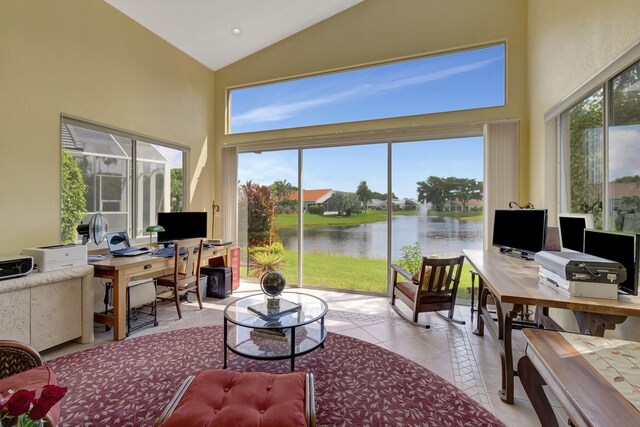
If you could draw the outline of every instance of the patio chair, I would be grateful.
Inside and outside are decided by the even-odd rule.
[[[393,274],[393,290],[391,300],[391,305],[399,316],[412,323],[417,324],[419,312],[434,312],[447,321],[463,325],[464,321],[453,318],[455,303],[464,256],[454,258],[442,259],[431,259],[423,256],[420,271],[413,276],[397,265],[392,264]],[[396,306],[396,299],[400,300],[412,310],[412,319],[407,318]],[[441,315],[440,310],[448,310],[448,316]],[[398,281],[399,276],[404,278],[408,281]],[[431,327],[427,323],[426,328]]]

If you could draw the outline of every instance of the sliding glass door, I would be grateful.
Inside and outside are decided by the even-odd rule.
[[[483,239],[483,139],[479,137],[397,143],[392,144],[393,213],[392,218],[392,259],[410,272],[418,271],[421,256],[444,258],[458,256],[463,249],[482,249]],[[470,298],[465,289],[469,286],[470,278],[465,265],[465,272],[462,276],[458,298]]]
[[[239,242],[243,250],[243,278],[256,281],[264,270],[274,269],[284,273],[288,284],[383,294],[388,293],[389,262],[398,263],[412,273],[418,270],[422,256],[451,257],[460,255],[463,248],[482,249],[483,199],[483,138],[475,137],[315,148],[239,154]],[[461,280],[460,298],[468,298],[469,275],[466,271]]]
[[[243,153],[238,158],[239,199],[238,214],[238,239],[241,250],[242,280],[257,282],[261,274],[269,269],[283,272],[289,285],[298,285],[298,216],[297,212],[298,188],[298,150],[287,150],[283,151]]]
[[[303,150],[303,165],[302,172],[304,213],[303,220],[303,285],[364,292],[387,293],[387,219],[386,208],[378,203],[386,198],[387,180],[387,144],[366,145],[309,149]]]

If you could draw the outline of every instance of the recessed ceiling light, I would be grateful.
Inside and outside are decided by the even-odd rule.
[[[241,30],[239,27],[235,27],[231,29],[231,33],[234,35],[240,35],[242,31]]]

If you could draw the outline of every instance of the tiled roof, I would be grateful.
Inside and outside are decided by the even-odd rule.
[[[640,183],[628,182],[623,183],[617,182],[609,182],[609,194],[611,198],[618,199],[625,197],[636,196],[640,196]]]
[[[317,201],[323,202],[331,195],[326,193],[332,193],[333,189],[318,189],[316,190],[303,190],[303,201],[306,202],[319,202]],[[290,192],[287,198],[289,200],[298,200],[298,190]]]

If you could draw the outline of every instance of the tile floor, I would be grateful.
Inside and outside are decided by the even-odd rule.
[[[467,321],[465,326],[450,324],[433,313],[422,313],[419,322],[431,324],[431,329],[414,326],[401,319],[390,306],[387,298],[332,291],[308,289],[303,290],[293,289],[315,295],[327,301],[330,310],[325,319],[325,325],[329,331],[350,336],[372,343],[399,354],[429,369],[455,385],[491,411],[508,426],[540,426],[539,421],[517,377],[515,384],[515,402],[512,406],[502,402],[497,393],[501,383],[500,370],[500,359],[492,337],[487,333],[482,338],[471,334],[475,327],[475,320],[471,322],[469,306],[459,305],[456,309],[456,317]],[[197,303],[182,304],[183,319],[179,320],[173,304],[160,305],[158,315],[160,323],[159,327],[149,327],[132,333],[132,337],[189,327],[215,325],[223,325],[223,309],[232,299],[223,300],[205,299],[203,311],[198,310]],[[68,343],[46,351],[42,357],[49,359],[91,347],[111,342],[111,332],[104,332],[104,327],[96,326],[94,343],[87,345]],[[231,298],[238,298],[260,291],[256,285],[243,283]],[[524,341],[519,331],[514,331],[514,360],[518,360],[524,350]],[[566,426],[566,417],[556,403],[559,418]]]

